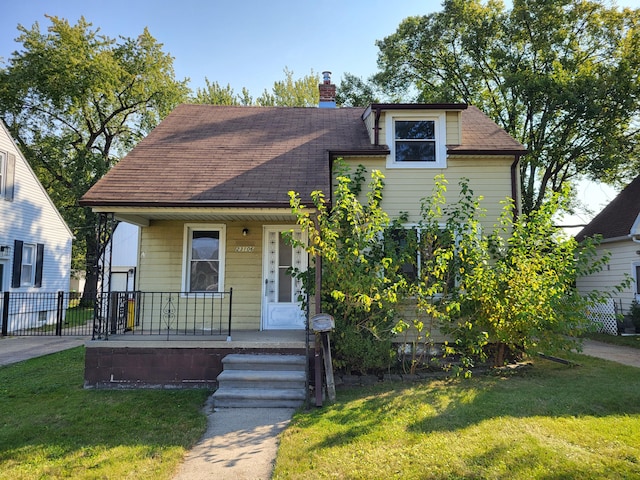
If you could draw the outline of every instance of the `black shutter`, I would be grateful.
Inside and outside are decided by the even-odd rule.
[[[13,260],[12,273],[11,288],[19,288],[20,286],[21,274],[22,258],[23,242],[15,239],[14,244],[14,251]]]
[[[35,272],[35,281],[34,286],[38,288],[42,287],[43,268],[44,248],[44,244],[37,244],[37,250]]]
[[[8,157],[6,172],[5,189],[5,194],[4,199],[7,201],[13,201],[14,193],[14,184],[15,170],[16,156],[13,154],[9,154]]]

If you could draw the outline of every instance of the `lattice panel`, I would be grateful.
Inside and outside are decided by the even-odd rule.
[[[617,335],[618,331],[616,317],[615,304],[613,299],[610,299],[603,303],[591,306],[587,312],[587,317],[592,321],[598,325],[598,332],[613,335]]]

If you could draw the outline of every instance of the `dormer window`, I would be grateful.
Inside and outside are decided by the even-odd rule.
[[[395,123],[395,162],[436,162],[436,157],[435,122],[431,120],[397,120]]]
[[[393,139],[390,146],[391,152],[388,163],[388,168],[446,168],[445,125],[445,114],[431,114],[424,116],[396,114],[398,115],[388,116],[387,125],[389,137]]]

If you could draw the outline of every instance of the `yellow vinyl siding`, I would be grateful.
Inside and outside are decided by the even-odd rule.
[[[457,145],[461,144],[461,124],[460,120],[461,114],[459,111],[451,111],[446,113],[446,145]]]
[[[260,326],[263,288],[262,277],[262,222],[227,222],[226,229],[224,283],[224,291],[233,288],[233,309],[232,330],[258,330]],[[193,222],[173,221],[153,221],[150,226],[141,229],[140,250],[140,262],[138,288],[146,292],[182,292],[184,237],[184,227],[186,222],[193,226]],[[226,331],[227,312],[228,302],[222,300],[223,331]],[[248,228],[249,232],[247,236],[242,235],[243,228]],[[220,223],[214,220],[202,224]]]
[[[385,175],[382,207],[393,219],[403,212],[408,212],[411,221],[418,221],[420,212],[420,200],[433,192],[434,177],[443,174],[448,182],[446,197],[449,202],[457,202],[459,191],[458,182],[463,178],[467,178],[475,196],[484,196],[480,206],[487,210],[486,217],[482,224],[491,228],[502,211],[503,206],[500,202],[511,197],[511,165],[514,158],[505,156],[498,158],[482,158],[470,157],[448,158],[448,167],[443,169],[426,169],[422,168],[410,169],[387,169],[385,159],[367,159],[363,158],[345,159],[348,164],[354,168],[361,164],[367,168],[367,180],[372,169],[378,169]]]

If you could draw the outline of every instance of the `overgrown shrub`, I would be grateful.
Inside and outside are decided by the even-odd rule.
[[[384,175],[372,170],[365,203],[359,201],[364,180],[364,168],[360,167],[353,173],[341,166],[334,192],[334,205],[330,208],[322,192],[311,193],[316,212],[302,205],[296,192],[290,192],[290,202],[298,224],[308,235],[309,243],[302,245],[315,261],[322,261],[322,311],[334,316],[337,328],[333,337],[335,366],[349,371],[368,372],[388,368],[396,357],[390,346],[394,335],[412,324],[418,331],[427,316],[451,339],[444,347],[444,357],[460,359],[458,372],[468,374],[473,365],[491,356],[496,366],[521,355],[576,347],[577,337],[589,324],[585,314],[589,305],[603,301],[604,293],[595,291],[583,297],[575,287],[576,277],[600,270],[608,260],[607,256],[597,257],[595,249],[596,241],[588,239],[579,244],[554,226],[553,217],[560,204],[560,196],[555,196],[535,212],[515,218],[512,201],[505,200],[502,213],[492,231],[484,232],[480,225],[485,212],[480,206],[482,197],[475,197],[466,180],[460,181],[460,197],[453,203],[445,199],[447,181],[443,176],[436,178],[434,191],[421,201],[421,218],[417,224],[405,228],[406,217],[391,220],[381,208]],[[408,299],[417,304],[416,318],[402,318],[400,305]],[[308,293],[315,291],[309,275],[303,275]]]

